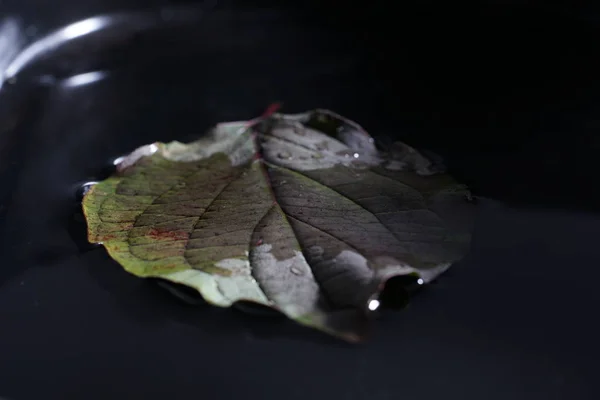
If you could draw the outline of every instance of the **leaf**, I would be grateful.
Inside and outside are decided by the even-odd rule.
[[[430,282],[467,252],[470,238],[472,206],[464,200],[468,191],[409,146],[399,143],[385,154],[377,149],[371,137],[358,125],[325,109],[296,115],[275,114],[255,121],[219,124],[205,136],[193,143],[155,143],[138,149],[122,160],[115,175],[91,188],[84,197],[83,207],[88,223],[90,241],[103,244],[111,256],[129,272],[140,277],[156,277],[195,288],[209,303],[225,307],[242,300],[269,306],[297,321],[351,341],[364,338],[370,309],[375,309],[387,279],[402,275],[416,275],[421,283]]]

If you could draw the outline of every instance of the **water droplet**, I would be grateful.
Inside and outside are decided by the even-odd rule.
[[[293,127],[294,132],[298,135],[303,136],[307,135],[306,134],[306,131],[304,126],[296,124],[294,124]]]
[[[326,150],[330,147],[329,146],[328,142],[324,141],[323,142],[317,143],[315,146],[316,149],[320,151]]]
[[[395,309],[397,310],[405,308],[414,294],[419,290],[423,288],[423,284],[419,282],[424,280],[413,274],[391,277],[385,284],[384,290],[379,294],[378,299],[381,305],[381,308],[388,309]]]
[[[361,156],[357,153],[355,153],[354,152],[353,157],[357,159],[358,158]]]
[[[76,195],[77,201],[82,202],[83,198],[89,191],[94,185],[98,184],[98,182],[96,181],[89,181],[79,186],[76,191]]]
[[[379,308],[380,304],[380,301],[376,299],[373,299],[369,301],[368,305],[368,309],[371,311],[375,311]]]
[[[420,278],[417,280],[417,284],[422,285],[424,284],[424,280]]]
[[[290,271],[295,275],[302,276],[300,275],[304,275],[303,274],[302,270],[296,267],[292,267]]]
[[[323,255],[324,251],[322,247],[318,246],[315,245],[308,248],[308,253],[309,257],[314,258],[320,257]]]
[[[279,152],[277,155],[278,158],[281,159],[288,159],[286,160],[292,159],[292,155],[289,152],[285,151],[283,152]]]

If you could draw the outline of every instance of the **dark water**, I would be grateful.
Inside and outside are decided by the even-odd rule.
[[[140,23],[143,29],[113,27],[100,35],[72,42],[24,70],[14,82],[0,89],[0,390],[10,398],[165,398],[201,393],[231,399],[250,393],[260,398],[308,398],[431,399],[449,395],[470,399],[598,399],[595,375],[599,333],[595,323],[599,257],[595,250],[600,232],[597,202],[591,191],[595,175],[597,83],[591,74],[595,34],[590,26],[567,18],[531,13],[481,13],[474,19],[416,10],[397,18],[348,12],[334,17],[311,10],[304,13],[270,9],[255,11],[227,9],[203,18],[156,29]],[[174,140],[189,141],[218,121],[253,118],[274,101],[282,101],[285,113],[325,107],[352,118],[382,140],[397,138],[438,153],[461,180],[471,183],[477,193],[506,200],[509,206],[483,202],[470,255],[401,312],[379,321],[368,345],[351,348],[279,319],[263,319],[208,307],[186,307],[157,285],[128,275],[101,250],[88,247],[76,192],[83,183],[99,180],[110,174],[112,160],[147,142]],[[379,30],[362,30],[365,19],[378,18]],[[513,36],[498,32],[510,22]]]

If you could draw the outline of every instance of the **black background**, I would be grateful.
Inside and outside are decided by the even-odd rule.
[[[600,220],[595,192],[599,144],[598,17],[593,7],[519,5],[515,2],[489,2],[466,6],[394,5],[378,2],[341,8],[317,1],[285,6],[270,1],[220,2],[185,41],[178,30],[135,39],[91,62],[61,65],[64,74],[97,64],[114,72],[106,81],[83,88],[38,88],[23,80],[0,91],[2,137],[0,225],[2,261],[0,271],[0,395],[13,399],[61,398],[241,398],[433,399],[442,397],[472,399],[590,399],[600,397],[596,383],[598,280]],[[100,249],[86,249],[74,194],[78,183],[102,177],[108,160],[151,140],[190,137],[217,121],[255,116],[272,100],[282,100],[288,112],[326,106],[357,120],[376,136],[400,139],[443,155],[452,172],[481,195],[503,200],[504,204],[482,201],[470,254],[400,313],[384,316],[365,345],[347,346],[283,321],[249,316],[235,311],[185,306],[151,283],[128,276]],[[102,12],[151,7],[165,2],[4,2],[0,6],[41,32]],[[78,49],[78,59],[90,59],[91,48]]]

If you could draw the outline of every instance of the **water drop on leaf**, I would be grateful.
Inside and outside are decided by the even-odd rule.
[[[281,152],[277,153],[277,157],[280,159],[283,159],[288,160],[292,159],[292,155],[288,152],[286,151]]]
[[[96,181],[90,181],[83,184],[78,187],[75,194],[77,201],[81,202],[84,197],[94,185],[98,184],[98,182]]]
[[[379,300],[375,299],[368,301],[368,309],[371,311],[375,311],[379,308],[380,304]]]
[[[119,157],[118,157],[114,159],[112,163],[115,166],[117,166],[126,158],[123,156]]]
[[[300,269],[296,267],[292,267],[291,270],[291,272],[295,275],[299,275],[297,276],[303,275],[302,269],[301,271]]]

